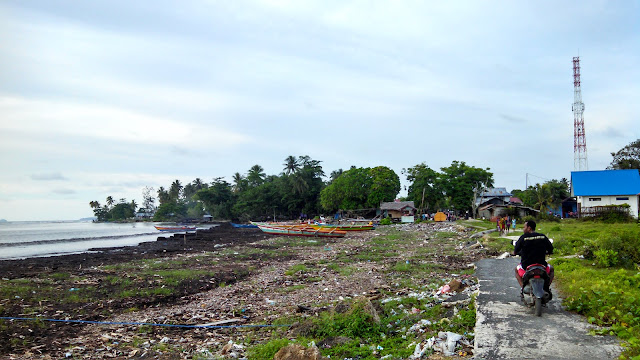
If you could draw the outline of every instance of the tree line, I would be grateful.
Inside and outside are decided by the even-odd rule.
[[[339,169],[331,172],[327,180],[320,161],[306,156],[289,156],[284,160],[282,173],[275,175],[267,175],[261,165],[254,165],[244,174],[237,172],[233,175],[231,183],[220,177],[208,183],[198,178],[184,185],[177,179],[167,187],[162,186],[156,190],[149,187],[144,187],[142,205],[139,210],[135,201],[129,202],[122,198],[116,205],[111,196],[107,198],[106,204],[102,205],[97,201],[91,201],[90,205],[99,221],[114,221],[132,218],[136,212],[153,213],[153,221],[178,221],[188,219],[201,219],[207,213],[215,219],[229,219],[241,221],[270,219],[274,218],[285,219],[297,218],[301,216],[312,218],[321,214],[332,214],[340,210],[375,210],[383,202],[394,201],[401,189],[400,178],[393,170],[385,166],[367,167],[352,166],[349,170]],[[433,171],[423,163],[402,171],[409,181],[408,196],[399,200],[410,200],[426,212],[445,208],[463,213],[471,208],[475,190],[492,185],[493,174],[487,169],[477,168],[455,160],[449,167],[441,168],[442,172]]]
[[[97,201],[91,201],[90,205],[99,221],[114,221],[132,218],[137,211],[152,213],[154,221],[200,219],[207,213],[215,219],[229,219],[242,221],[272,218],[289,219],[305,216],[311,218],[320,214],[332,214],[340,210],[369,210],[378,208],[381,202],[393,201],[400,191],[400,179],[394,171],[386,166],[366,167],[352,167],[347,170],[339,169],[331,172],[327,178],[319,160],[315,160],[307,156],[291,156],[284,160],[282,173],[268,176],[260,165],[254,165],[244,174],[237,172],[232,176],[231,183],[219,177],[208,183],[198,178],[184,185],[177,179],[166,188],[162,186],[156,191],[150,187],[145,187],[142,194],[143,200],[140,210],[135,202],[121,199],[116,203],[110,195],[103,206]],[[420,212],[434,212],[444,208],[462,215],[476,213],[475,199],[482,192],[494,186],[493,174],[489,168],[478,168],[459,161],[453,161],[450,166],[435,170],[423,163],[401,170],[408,182],[407,196],[399,200],[413,201]],[[570,196],[568,180],[563,178],[533,185],[524,190],[514,189],[511,193],[522,200],[525,205],[544,212],[559,208],[561,201]],[[610,169],[640,169],[640,138],[614,153]]]

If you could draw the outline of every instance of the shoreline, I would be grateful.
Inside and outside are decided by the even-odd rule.
[[[55,255],[48,255],[15,259],[0,259],[0,273],[5,278],[13,278],[28,277],[44,272],[55,271],[76,270],[95,266],[108,265],[137,260],[168,257],[180,253],[189,253],[214,250],[216,244],[242,244],[264,238],[264,234],[260,231],[248,231],[241,229],[234,229],[229,223],[218,223],[210,229],[199,230],[192,234],[187,234],[185,243],[183,234],[159,234],[157,241],[148,241],[131,246],[124,246],[101,248],[91,248],[85,251],[76,253]]]

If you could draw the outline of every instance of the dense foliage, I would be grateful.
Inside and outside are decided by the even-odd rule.
[[[209,184],[198,178],[184,185],[178,180],[173,181],[168,188],[161,186],[154,194],[154,188],[146,187],[142,191],[143,205],[138,211],[155,221],[181,221],[189,219],[200,219],[208,213],[215,219],[251,220],[288,219],[303,217],[312,218],[321,214],[344,210],[377,209],[381,203],[395,200],[401,188],[399,176],[389,167],[383,166],[360,168],[354,166],[344,172],[341,168],[331,172],[329,180],[324,182],[325,174],[320,162],[307,156],[288,156],[283,163],[283,171],[278,175],[267,175],[261,165],[255,164],[244,174],[237,172],[233,175],[231,184],[222,178],[215,178]],[[472,208],[474,196],[478,191],[493,184],[493,175],[489,170],[469,166],[463,162],[453,161],[451,166],[442,168],[440,173],[433,170],[423,163],[404,170],[410,184],[407,198],[426,211],[433,211],[446,208],[462,213]],[[133,201],[128,207],[119,204],[114,206],[110,196],[103,207],[96,200],[90,203],[99,221],[114,221],[130,219],[136,214],[137,206]],[[121,199],[121,203],[126,203],[126,199]]]
[[[116,204],[110,195],[106,200],[106,204],[102,205],[97,201],[91,201],[90,205],[94,212],[94,215],[98,221],[118,221],[128,219],[133,217],[137,207],[135,200],[128,202],[124,199],[122,199]]]
[[[320,194],[320,203],[325,210],[332,211],[340,209],[357,209],[376,208],[383,202],[393,201],[400,190],[400,180],[393,170],[383,166],[379,166],[374,168],[353,168],[344,172],[329,184]]]
[[[640,229],[636,223],[620,224],[607,224],[595,221],[587,222],[572,220],[564,220],[560,223],[539,223],[539,230],[554,239],[554,247],[559,257],[551,262],[556,270],[556,279],[565,299],[564,303],[568,308],[586,316],[589,322],[606,327],[598,333],[618,335],[625,343],[626,349],[622,359],[640,358],[640,272]],[[581,255],[582,258],[568,258],[564,255]]]
[[[639,139],[632,142],[621,149],[617,152],[611,154],[613,159],[608,169],[640,169],[640,139]]]
[[[427,211],[433,211],[443,208],[449,208],[461,213],[471,210],[472,214],[475,201],[475,195],[487,187],[493,186],[493,175],[489,168],[483,169],[470,166],[463,162],[453,161],[450,166],[441,168],[441,173],[431,169],[424,163],[403,170],[411,184],[408,190],[407,200],[414,201],[416,206]]]
[[[524,205],[538,210],[542,213],[546,213],[560,208],[562,201],[570,196],[568,179],[563,178],[560,180],[553,179],[541,184],[538,183],[530,186],[524,190],[515,189],[510,193],[522,200]]]

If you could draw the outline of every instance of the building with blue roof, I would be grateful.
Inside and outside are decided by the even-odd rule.
[[[576,197],[579,213],[588,212],[590,208],[609,205],[618,205],[629,204],[631,215],[637,218],[640,205],[640,171],[633,169],[630,170],[610,170],[588,171],[576,171],[571,173],[571,195]]]

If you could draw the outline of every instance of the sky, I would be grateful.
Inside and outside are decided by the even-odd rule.
[[[175,179],[187,184],[198,177],[207,182],[221,176],[231,183],[234,172],[244,174],[256,163],[269,175],[281,174],[285,157],[306,155],[321,162],[326,175],[339,168],[386,166],[394,170],[405,186],[409,186],[401,170],[423,163],[438,171],[456,161],[492,171],[495,186],[522,190],[528,183],[569,177],[574,167],[573,140],[573,56],[580,56],[585,128],[589,170],[604,170],[612,160],[611,154],[640,137],[640,2],[632,1],[326,1],[274,0],[97,1],[3,0],[0,6],[0,220],[69,220],[92,216],[89,201],[105,202],[106,196],[141,203],[144,186],[168,188]]]

